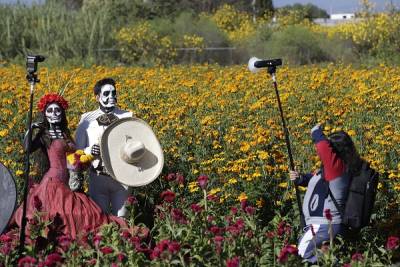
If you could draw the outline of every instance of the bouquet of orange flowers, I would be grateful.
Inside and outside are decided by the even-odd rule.
[[[93,156],[89,154],[85,154],[83,150],[76,150],[75,152],[67,154],[67,168],[73,171],[80,171],[84,170],[88,167],[89,167],[91,162],[94,158]]]

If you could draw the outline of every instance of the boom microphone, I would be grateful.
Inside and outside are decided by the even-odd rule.
[[[248,63],[248,67],[251,72],[255,73],[259,71],[261,69],[259,68],[270,67],[274,67],[282,65],[282,59],[270,59],[266,60],[260,59],[256,57],[251,57]]]

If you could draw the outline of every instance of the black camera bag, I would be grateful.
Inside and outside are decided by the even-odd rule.
[[[379,174],[375,170],[371,168],[367,162],[363,162],[362,166],[358,173],[350,178],[348,195],[345,204],[341,207],[339,206],[330,189],[328,184],[328,188],[329,194],[335,205],[342,217],[342,224],[349,228],[348,230],[357,232],[362,228],[369,225],[375,200],[377,190]]]

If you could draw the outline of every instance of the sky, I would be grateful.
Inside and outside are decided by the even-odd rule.
[[[274,7],[281,7],[287,5],[291,5],[295,3],[305,4],[310,3],[315,5],[325,10],[330,14],[339,13],[354,13],[360,9],[360,0],[273,0]],[[400,0],[370,0],[373,4],[374,2],[376,11],[380,11],[384,10],[388,3],[392,3],[397,9],[400,9]],[[22,3],[26,3],[28,4],[34,1],[36,2],[45,1],[43,0],[20,0],[18,1]],[[15,3],[19,0],[4,0],[0,0],[0,4],[9,3]]]

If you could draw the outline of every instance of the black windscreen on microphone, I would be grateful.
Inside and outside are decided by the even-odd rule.
[[[263,60],[255,61],[254,63],[254,67],[259,68],[267,67],[278,66],[282,65],[282,59],[273,59],[269,60]]]

